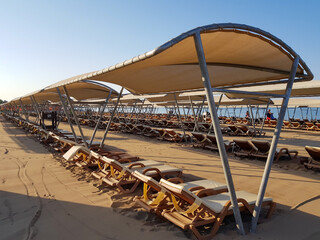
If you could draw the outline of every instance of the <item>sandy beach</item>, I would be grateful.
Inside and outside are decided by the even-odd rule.
[[[41,144],[30,134],[1,118],[0,127],[1,180],[0,197],[0,239],[165,239],[193,239],[191,232],[182,230],[169,222],[146,212],[134,204],[133,197],[142,194],[142,187],[137,191],[131,194],[121,194],[115,189],[108,188],[99,181],[91,177],[89,172],[64,161],[60,154]],[[320,238],[320,172],[307,170],[295,160],[281,160],[273,165],[267,190],[266,195],[272,197],[277,204],[276,210],[272,217],[266,220],[262,218],[256,234],[248,233],[244,236],[239,235],[236,231],[235,223],[232,217],[228,218],[225,225],[222,225],[214,239],[294,239],[313,240]],[[194,148],[190,144],[180,144],[164,142],[144,137],[116,132],[110,132],[105,143],[109,148],[125,151],[142,159],[154,160],[169,164],[183,169],[185,181],[205,178],[225,182],[220,159],[218,153]],[[230,152],[229,159],[236,190],[244,190],[254,193],[258,192],[264,165],[264,161],[235,158]],[[304,149],[305,145],[320,146],[320,133],[295,130],[282,130],[279,146],[299,150],[299,156],[308,156]],[[243,216],[244,224],[247,232],[250,226],[250,216]],[[84,133],[89,139],[93,129],[88,127],[83,127]],[[272,129],[267,129],[267,135],[261,139],[271,139]],[[96,140],[102,139],[103,131],[98,130]],[[59,128],[69,130],[67,123],[61,123]],[[233,137],[225,137],[232,141]]]

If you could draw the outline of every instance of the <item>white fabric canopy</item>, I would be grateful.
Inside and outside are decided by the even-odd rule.
[[[229,86],[250,83],[264,82],[274,80],[287,79],[289,76],[294,56],[298,55],[292,49],[279,39],[266,32],[259,29],[244,25],[234,24],[215,24],[196,28],[177,37],[157,48],[147,53],[99,71],[75,77],[72,81],[84,79],[90,79],[108,82],[118,84],[137,94],[156,93],[189,90],[203,88],[203,84],[201,80],[201,75],[194,43],[193,36],[196,32],[200,32],[204,49],[210,77],[211,77],[213,87]],[[300,59],[300,64],[297,71],[297,76],[305,80],[309,80],[314,77],[304,62]]]
[[[307,83],[304,82],[294,83],[291,93],[291,97],[311,97],[320,96],[320,81],[318,80],[314,80]],[[277,84],[275,85],[258,86],[252,87],[236,88],[232,88],[230,89],[234,90],[253,92],[262,93],[280,94],[284,94],[286,89],[286,84]],[[253,97],[253,95],[246,94],[232,93],[226,93],[226,95],[230,98],[246,98]]]

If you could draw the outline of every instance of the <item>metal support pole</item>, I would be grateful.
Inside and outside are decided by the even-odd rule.
[[[255,119],[253,113],[252,107],[250,103],[249,105],[251,118],[251,122],[253,127],[253,131],[255,135]]]
[[[72,124],[70,117],[68,113],[67,105],[66,105],[64,101],[61,93],[59,88],[58,87],[56,88],[60,99],[62,105],[68,121],[70,127],[76,143],[77,141],[78,143],[77,138],[77,137]]]
[[[191,98],[189,95],[189,99],[191,107],[192,113],[194,118],[195,128],[197,131],[198,133],[199,131],[199,129],[195,113],[193,106],[193,103]]]
[[[239,117],[240,119],[241,115],[243,106],[242,108],[242,105],[240,108]]]
[[[197,115],[198,117],[198,119],[202,119],[202,120],[203,122],[204,118],[203,120],[202,118],[202,114],[201,114],[203,109],[206,97],[204,97],[202,102],[198,109]]]
[[[116,104],[111,115],[105,131],[103,138],[100,144],[100,148],[102,148],[104,146],[104,142],[106,138],[107,134],[109,130],[114,116],[116,111],[117,111],[118,103],[119,105],[120,98],[122,95],[123,90],[124,88],[122,87],[118,97],[117,100]]]
[[[182,104],[182,108],[184,115],[184,121],[186,121],[186,114],[184,106]]]
[[[296,107],[295,105],[293,116],[293,121],[295,116],[296,111]]]
[[[246,234],[245,233],[240,213],[237,199],[235,191],[232,177],[229,164],[225,147],[219,121],[217,114],[216,108],[212,92],[210,80],[205,58],[204,52],[201,39],[200,32],[198,32],[194,35],[194,39],[196,48],[203,81],[210,111],[213,124],[214,128],[215,136],[217,140],[217,143],[222,164],[228,188],[233,209],[234,216],[236,221],[237,227],[242,235]]]
[[[28,117],[28,115],[24,107],[23,103],[21,99],[19,99],[21,106],[21,108],[26,120],[29,122]]]
[[[33,95],[31,96],[30,97],[30,98],[33,104],[37,114],[37,117],[35,122],[36,124],[38,119],[40,122],[41,115],[39,110],[38,105]]]
[[[271,170],[271,168],[275,154],[282,127],[283,121],[288,103],[291,93],[291,92],[299,62],[300,57],[296,56],[292,65],[288,83],[287,84],[285,96],[283,100],[279,116],[278,117],[277,124],[275,129],[274,134],[270,148],[263,175],[262,180],[259,191],[253,214],[251,225],[251,232],[255,232],[257,225],[262,204],[266,189],[269,177]]]
[[[139,110],[136,118],[136,122],[134,123],[138,124],[139,118],[140,118],[139,115],[143,115],[143,106],[145,102],[145,99],[143,99],[142,103]]]
[[[310,109],[311,121],[313,119],[312,112],[312,108],[307,108]]]
[[[177,109],[178,113],[178,117],[182,130],[183,130],[185,142],[187,142],[187,140],[186,136],[185,131],[181,117],[180,111],[178,103],[176,96],[176,93],[173,93],[175,101],[175,102]]]
[[[269,99],[267,105],[264,115],[264,116],[261,128],[260,133],[261,136],[264,126],[267,113],[271,100],[272,99]]]
[[[70,109],[77,125],[81,136],[83,140],[84,145],[87,147],[88,147],[88,144],[85,138],[80,125],[78,119],[78,118],[74,110],[73,104],[72,103],[70,99],[70,97],[66,88],[66,86],[63,86],[64,91],[66,95],[67,101],[70,106]]]
[[[89,146],[90,148],[93,141],[97,130],[102,118],[104,112],[110,98],[112,93],[112,88],[111,90],[110,88],[109,93],[106,99],[104,104],[102,105],[104,106],[101,106],[99,118],[97,122],[92,135],[89,143]]]

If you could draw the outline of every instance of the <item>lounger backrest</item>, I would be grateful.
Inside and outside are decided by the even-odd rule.
[[[178,134],[173,130],[169,129],[165,131],[172,136],[174,136]]]
[[[90,150],[85,148],[85,147],[77,145],[78,146],[72,146],[63,156],[63,158],[67,160],[68,161],[72,159],[80,150],[84,151],[88,150],[89,153],[90,151]]]
[[[228,125],[228,128],[233,131],[236,131],[237,129],[237,127],[233,125]]]
[[[320,147],[305,146],[305,148],[308,153],[312,158],[313,159],[317,161],[320,161]]]
[[[217,144],[216,139],[217,138],[213,135],[209,135],[208,133],[207,137],[213,144]]]
[[[199,142],[203,141],[205,137],[203,137],[205,136],[201,133],[192,132],[192,134]]]
[[[164,179],[161,179],[159,183],[160,183],[161,186],[168,190],[175,195],[178,196],[188,202],[192,204],[198,197],[193,193],[190,191],[186,189],[181,185],[173,183]]]
[[[242,125],[237,125],[238,129],[239,128],[244,132],[246,132],[250,129],[246,126]]]
[[[154,188],[160,191],[161,189],[164,193],[165,190],[156,180],[151,177],[145,175],[137,171],[133,171],[135,172],[132,172],[132,175],[136,178],[143,182],[144,183],[145,183],[152,186]]]
[[[257,148],[252,144],[248,141],[246,140],[240,140],[236,139],[234,140],[233,140],[236,144],[237,145],[242,149],[240,150],[249,151],[257,151]]]
[[[116,162],[116,160],[109,158],[105,156],[102,156],[102,158],[100,158],[100,161],[104,163],[110,164],[114,162]]]
[[[258,150],[259,151],[263,153],[265,153],[269,151],[270,147],[270,143],[268,141],[256,140],[251,140],[251,141],[253,144]]]

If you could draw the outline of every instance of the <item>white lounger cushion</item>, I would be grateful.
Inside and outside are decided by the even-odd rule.
[[[183,190],[185,190],[185,191],[193,187],[201,186],[207,189],[212,189],[217,190],[226,189],[227,187],[227,185],[222,183],[211,180],[203,179],[205,180],[200,180],[183,183],[179,184],[179,185],[183,186]]]
[[[72,146],[63,156],[63,158],[67,160],[68,161],[69,161],[78,153],[80,149],[83,150],[87,149],[82,146],[76,145],[78,146]]]
[[[133,169],[141,173],[146,169],[151,168],[157,168],[161,173],[165,173],[181,171],[183,170],[181,169],[167,165],[163,165],[164,164],[160,165],[156,165],[148,166],[143,168]],[[146,173],[147,176],[153,175],[155,172],[156,171],[151,171]]]
[[[224,184],[211,180],[200,180],[183,183],[178,184],[170,182],[164,179],[161,179],[159,184],[174,192],[177,192],[182,193],[183,191],[193,196],[195,196],[194,193],[189,191],[188,189],[192,188],[190,187],[202,186],[205,188],[217,190],[219,190],[227,188],[228,187]]]
[[[139,163],[141,163],[146,166],[160,165],[164,165],[162,163],[152,160],[140,160],[142,161],[137,161],[128,163],[122,164],[123,166],[128,167],[132,164]]]
[[[214,212],[219,213],[221,212],[225,204],[230,200],[230,196],[228,192],[224,193],[218,194],[217,195],[213,195],[201,198],[203,204],[214,211]],[[257,199],[257,195],[255,194],[249,193],[245,191],[236,191],[236,194],[237,198],[241,198],[245,199],[248,203],[249,204],[253,204],[255,203]],[[270,201],[273,199],[269,198],[264,198],[263,201]],[[241,202],[240,204],[239,202],[239,206],[242,206]],[[230,209],[232,209],[232,206],[230,206]]]

